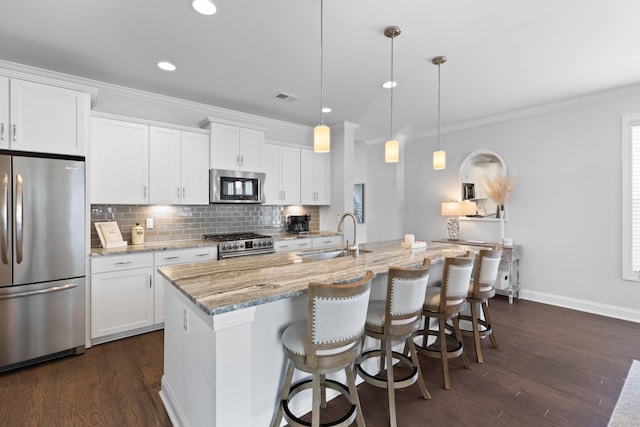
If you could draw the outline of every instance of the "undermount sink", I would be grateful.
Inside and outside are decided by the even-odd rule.
[[[341,257],[350,256],[345,249],[338,249],[340,250],[335,250],[319,252],[303,253],[298,253],[297,255],[303,258],[317,260],[324,260],[336,258]],[[368,250],[361,249],[358,251],[362,254],[372,252]]]

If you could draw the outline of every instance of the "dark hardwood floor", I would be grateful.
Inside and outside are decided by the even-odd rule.
[[[614,407],[633,359],[640,359],[640,325],[623,321],[521,300],[509,305],[505,297],[497,297],[489,304],[500,349],[491,348],[488,339],[483,340],[484,364],[476,364],[472,352],[472,342],[467,340],[472,369],[464,369],[460,360],[451,360],[450,367],[452,390],[442,388],[440,360],[420,357],[426,382],[432,397],[429,401],[423,400],[416,385],[396,392],[399,426],[447,425],[468,426],[606,426]],[[163,333],[159,331],[89,348],[84,355],[64,358],[0,375],[0,426],[171,426],[158,394],[162,372]],[[386,391],[362,383],[359,388],[367,427],[388,426]],[[332,400],[327,411],[337,413],[341,404]]]

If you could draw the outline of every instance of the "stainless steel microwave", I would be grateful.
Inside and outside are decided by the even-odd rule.
[[[265,199],[265,181],[266,177],[265,173],[232,170],[210,169],[210,203],[264,203]]]

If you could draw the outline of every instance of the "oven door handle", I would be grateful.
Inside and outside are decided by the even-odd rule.
[[[219,259],[237,258],[238,257],[249,256],[256,255],[271,254],[275,253],[275,250],[271,249],[267,249],[265,250],[260,250],[244,251],[228,253],[220,253],[219,255]]]

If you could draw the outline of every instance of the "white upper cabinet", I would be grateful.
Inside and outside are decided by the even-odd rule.
[[[264,144],[262,154],[262,165],[266,175],[266,204],[275,205],[300,205],[300,149],[291,147],[272,144]]]
[[[93,117],[92,122],[90,161],[91,167],[91,203],[146,204],[209,204],[209,134],[200,132],[193,132],[110,119]]]
[[[150,141],[149,145],[150,197],[149,202],[153,204],[209,204],[209,135],[205,134],[151,126],[149,135]]]
[[[182,203],[192,205],[209,205],[209,167],[210,135],[201,133],[182,131],[181,138],[181,165]]]
[[[95,117],[91,121],[90,168],[90,203],[141,204],[149,203],[149,126],[140,124]]]
[[[306,205],[327,205],[331,204],[331,158],[329,153],[316,153],[312,150],[304,149],[300,149],[300,194],[301,204]]]
[[[36,152],[75,155],[84,155],[90,104],[90,95],[84,92],[43,84],[4,77],[0,77],[0,127],[0,148]]]
[[[207,126],[211,131],[211,158],[210,163],[212,168],[232,170],[243,170],[257,172],[262,170],[261,157],[261,153],[264,142],[265,135],[264,131],[246,128],[225,124],[209,122]]]
[[[10,125],[9,118],[9,79],[5,77],[0,76],[0,147],[5,149],[9,148],[9,141],[10,137],[9,132]]]

